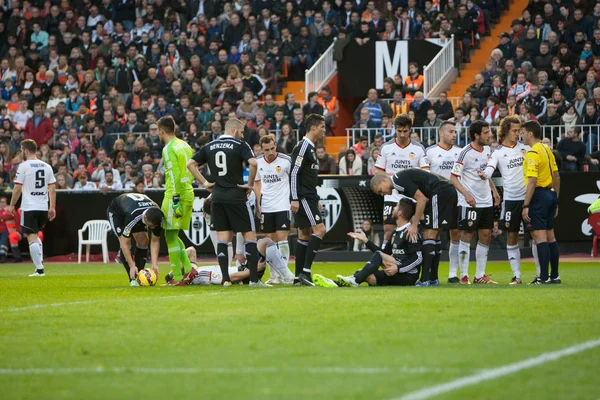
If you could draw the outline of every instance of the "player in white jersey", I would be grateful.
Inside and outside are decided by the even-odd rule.
[[[523,162],[529,147],[518,141],[521,129],[521,120],[515,116],[508,116],[503,119],[500,125],[499,138],[503,143],[493,152],[487,168],[481,175],[481,179],[490,179],[496,168],[503,176],[503,194],[502,209],[499,226],[507,232],[507,252],[510,265],[514,275],[510,283],[512,285],[521,284],[520,259],[520,252],[518,244],[519,234],[522,218],[522,212],[526,191],[524,176]]]
[[[26,139],[21,142],[21,150],[25,161],[19,164],[15,178],[15,186],[8,211],[14,216],[15,206],[22,193],[23,197],[21,204],[21,222],[22,231],[27,237],[29,243],[30,255],[37,270],[29,277],[45,276],[43,264],[42,244],[37,233],[41,231],[47,220],[52,221],[56,215],[55,209],[56,199],[55,179],[52,168],[46,163],[36,157],[37,146],[34,140]]]
[[[464,147],[451,172],[451,181],[459,193],[458,199],[459,213],[458,227],[461,232],[461,237],[459,245],[459,261],[461,273],[460,284],[470,284],[468,271],[470,252],[470,244],[472,240],[474,230],[478,231],[478,241],[476,249],[476,271],[474,283],[483,284],[496,284],[485,273],[491,236],[494,220],[494,203],[499,204],[500,198],[491,179],[487,180],[482,180],[479,173],[486,169],[491,155],[490,145],[491,135],[488,122],[482,121],[474,121],[469,128],[469,136],[471,143]]]
[[[410,168],[429,168],[429,166],[424,147],[420,143],[410,140],[412,125],[412,121],[407,114],[400,114],[394,121],[394,125],[396,133],[396,137],[381,146],[378,157],[375,164],[376,170],[375,174],[381,174],[391,176],[402,170]],[[403,196],[394,190],[393,194],[384,196],[383,220],[384,226],[384,240],[381,247],[384,249],[393,232],[396,228],[396,222],[393,217],[393,210]]]
[[[289,258],[289,252],[288,235],[291,223],[290,212],[290,183],[289,176],[291,169],[291,157],[277,152],[277,143],[274,135],[266,135],[259,140],[264,155],[257,157],[258,168],[254,185],[254,191],[256,195],[256,215],[260,222],[261,230],[266,236],[276,243],[287,265]],[[271,277],[267,283],[275,284],[282,283],[283,277],[279,276],[271,270]]]
[[[430,171],[443,177],[450,180],[451,172],[455,163],[458,159],[462,149],[455,145],[456,141],[456,124],[452,121],[444,121],[439,127],[439,143],[426,149],[426,156],[429,163]],[[448,282],[453,284],[459,280],[456,276],[458,268],[458,253],[460,237],[460,232],[457,228],[457,220],[453,220],[450,225],[450,241],[449,252],[450,270]],[[441,251],[441,242],[438,237],[436,241],[436,257],[440,257]]]

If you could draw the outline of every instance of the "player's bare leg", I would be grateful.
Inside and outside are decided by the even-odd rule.
[[[522,284],[521,278],[520,263],[521,259],[520,250],[518,245],[519,233],[517,232],[507,232],[507,253],[510,266],[513,272],[513,277],[510,283],[512,285]]]
[[[44,268],[43,264],[42,245],[37,234],[38,233],[26,234],[29,245],[29,249],[31,258],[37,270],[32,274],[28,276],[32,277],[40,277],[45,276]]]
[[[486,266],[488,258],[489,245],[491,238],[491,229],[480,229],[478,232],[478,241],[476,249],[476,272],[475,277],[473,283],[480,284],[496,284],[497,282],[491,280],[485,273]]]
[[[473,232],[465,231],[460,231],[460,239],[458,253],[459,257],[460,277],[461,275],[460,284],[471,284],[468,271],[469,267],[470,255],[470,245],[473,238]]]
[[[451,229],[449,233],[450,238],[449,253],[449,270],[448,283],[457,283],[460,281],[457,275],[459,263],[459,243],[461,239],[461,232],[457,229]]]

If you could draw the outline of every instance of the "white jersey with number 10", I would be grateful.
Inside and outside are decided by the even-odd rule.
[[[19,164],[14,183],[22,185],[22,192],[21,211],[49,211],[48,186],[56,182],[52,169],[48,164],[40,160],[28,160]]]

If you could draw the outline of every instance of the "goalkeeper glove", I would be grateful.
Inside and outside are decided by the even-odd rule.
[[[179,202],[180,198],[179,196],[175,196],[173,197],[173,201],[172,208],[174,213],[177,218],[178,216],[178,218],[183,216],[183,211],[180,203]]]

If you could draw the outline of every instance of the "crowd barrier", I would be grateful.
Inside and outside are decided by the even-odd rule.
[[[347,250],[352,248],[346,234],[350,231],[359,229],[364,219],[371,219],[375,225],[381,225],[381,212],[384,198],[374,195],[369,189],[370,177],[366,176],[343,177],[331,175],[321,176],[318,190],[323,207],[322,216],[327,232],[324,238],[323,248],[333,250]],[[114,192],[105,195],[99,192],[57,191],[57,215],[54,221],[48,222],[44,230],[45,236],[44,251],[48,256],[70,254],[77,252],[77,230],[81,228],[86,221],[93,219],[107,219],[106,210],[111,200],[120,193]],[[559,204],[559,213],[556,223],[556,237],[561,242],[579,242],[590,241],[591,228],[587,223],[587,208],[600,194],[600,172],[566,172],[561,174],[561,194]],[[209,229],[203,218],[202,205],[208,192],[202,189],[196,189],[190,230],[182,232],[181,236],[187,246],[194,245],[200,253],[213,254],[213,247],[209,234]],[[164,192],[160,190],[148,190],[147,195],[160,205]],[[118,248],[118,240],[109,233],[109,249],[115,252]],[[161,253],[166,254],[166,245],[163,238],[161,246]],[[10,197],[11,191],[2,194]]]

